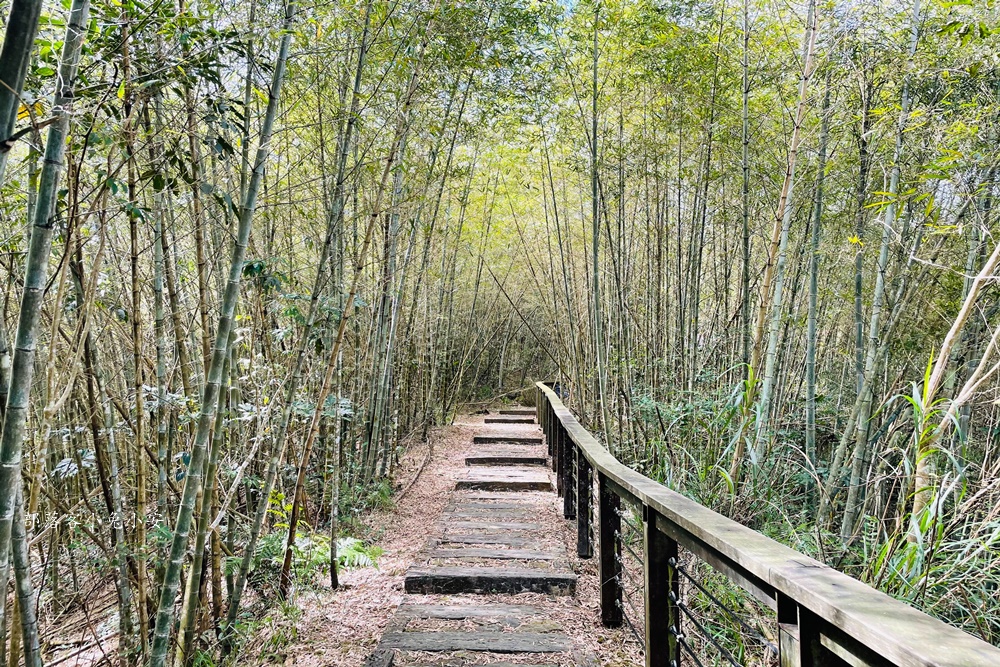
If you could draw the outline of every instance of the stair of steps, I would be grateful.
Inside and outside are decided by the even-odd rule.
[[[366,664],[370,667],[440,667],[444,659],[449,667],[488,665],[492,667],[544,667],[572,664],[596,667],[597,661],[566,634],[544,606],[475,602],[468,596],[531,593],[552,596],[574,596],[578,576],[568,568],[565,546],[546,519],[556,513],[551,494],[554,489],[541,434],[536,426],[511,432],[485,430],[473,437],[473,448],[464,457],[467,468],[456,480],[452,495],[420,556],[404,575],[404,590],[409,594],[440,595],[439,604],[401,604],[378,646]],[[501,411],[512,416],[498,423],[535,425],[533,419],[510,420],[534,415],[533,409]]]

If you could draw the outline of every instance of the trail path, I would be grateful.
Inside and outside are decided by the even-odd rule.
[[[519,415],[465,415],[435,433],[433,453],[414,484],[391,511],[373,519],[385,553],[378,567],[344,572],[342,591],[316,591],[296,627],[296,640],[283,657],[286,664],[416,667],[482,665],[597,665],[598,651],[606,665],[642,664],[638,647],[627,630],[604,630],[599,621],[596,563],[575,557],[575,522],[563,520],[544,441],[530,409]],[[404,488],[427,456],[427,449],[416,449],[404,460],[399,479]]]
[[[552,501],[554,488],[541,433],[533,418],[534,410],[517,409],[486,417],[482,427],[477,428],[464,458],[465,471],[459,471],[444,509],[429,530],[429,538],[403,579],[406,593],[420,595],[420,600],[403,600],[367,664],[405,666],[498,664],[494,658],[500,654],[519,664],[546,665],[567,664],[598,665],[589,652],[567,635],[558,621],[553,620],[551,608],[558,597],[573,596],[579,576],[572,570],[559,531],[552,530],[551,519],[557,517]],[[518,599],[524,593],[538,594],[530,605]]]

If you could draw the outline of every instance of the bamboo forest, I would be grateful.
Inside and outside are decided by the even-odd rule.
[[[903,638],[859,616],[878,602],[954,639],[925,643],[994,657],[1000,634],[1000,216],[1000,3],[983,0],[0,0],[4,27],[0,64],[0,665],[29,667],[277,665],[999,665],[989,657],[919,658]],[[828,587],[780,573],[795,559],[832,580]],[[482,567],[473,589],[461,588],[459,566]],[[841,583],[864,600],[830,602]]]

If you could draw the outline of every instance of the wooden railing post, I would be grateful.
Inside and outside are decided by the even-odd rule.
[[[558,432],[560,423],[557,417],[555,417],[553,412],[553,416],[552,418],[553,424],[550,428],[552,435],[549,441],[549,453],[551,460],[552,469],[554,472],[558,471],[559,459],[559,449]],[[557,486],[558,484],[558,475],[557,477]]]
[[[622,626],[622,591],[621,584],[620,539],[621,519],[619,514],[620,500],[611,488],[605,476],[598,473],[599,497],[599,534],[598,538],[599,560],[599,575],[602,624],[606,627],[616,628]]]
[[[565,492],[563,468],[564,468],[564,449],[565,432],[560,422],[556,421],[556,425],[554,431],[554,446],[553,465],[556,475],[556,489],[558,497],[562,497]]]
[[[554,445],[553,441],[554,435],[553,423],[557,420],[554,417],[554,410],[547,397],[546,399],[545,404],[544,420],[545,418],[545,430],[547,438],[547,444],[550,456],[552,456],[554,451]]]
[[[549,402],[548,397],[542,394],[541,399],[543,402],[540,409],[540,417],[539,422],[542,428],[544,434],[549,441],[548,446],[551,453],[551,422],[550,418],[551,410],[551,406]]]
[[[645,660],[646,667],[680,667],[680,645],[678,639],[680,633],[679,586],[677,569],[678,547],[677,542],[659,530],[656,525],[656,514],[647,506],[643,506],[643,517],[644,555],[643,560],[644,590]]]
[[[779,667],[831,667],[844,664],[829,652],[821,643],[819,630],[820,620],[814,613],[799,605],[796,601],[785,595],[779,593],[777,600],[778,606],[778,631]]]
[[[575,453],[577,462],[577,555],[581,558],[591,558],[593,553],[590,529],[590,503],[593,486],[592,466],[581,449],[576,446]]]
[[[563,500],[563,510],[564,518],[573,520],[576,516],[576,498],[577,488],[575,464],[577,447],[570,437],[568,433],[564,431],[563,448],[563,487],[564,491]]]
[[[535,417],[536,421],[542,428],[544,433],[543,410],[543,405],[547,405],[548,401],[544,396],[541,390],[538,386],[535,386]]]

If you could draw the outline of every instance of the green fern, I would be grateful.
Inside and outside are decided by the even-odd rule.
[[[378,568],[377,560],[384,552],[381,548],[375,545],[366,546],[362,541],[351,537],[337,539],[337,556],[338,568],[347,569],[359,567],[373,567]]]

